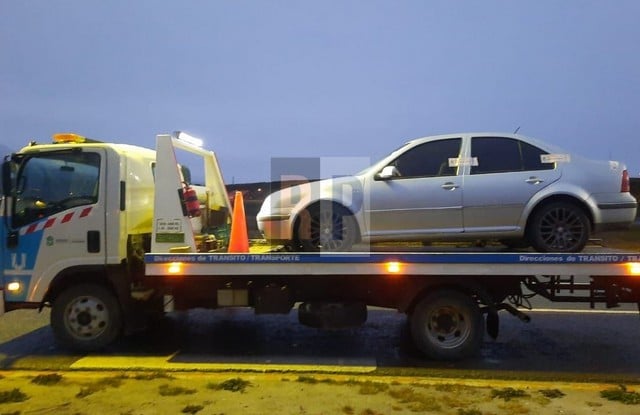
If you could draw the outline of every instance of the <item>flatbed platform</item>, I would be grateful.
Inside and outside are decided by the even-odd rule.
[[[267,276],[284,275],[290,276],[327,275],[468,275],[488,276],[497,275],[587,275],[610,276],[640,275],[640,253],[609,252],[564,254],[557,253],[449,252],[351,252],[347,253],[251,253],[242,254],[222,253],[166,253],[145,255],[146,275],[157,276],[174,274],[187,275],[263,275]]]

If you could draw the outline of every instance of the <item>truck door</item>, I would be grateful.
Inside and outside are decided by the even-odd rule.
[[[77,266],[104,265],[106,260],[104,241],[105,220],[104,199],[107,190],[100,184],[104,183],[106,155],[102,148],[65,150],[27,154],[15,168],[15,189],[10,200],[9,214],[3,222],[2,277],[6,289],[11,282],[12,290],[5,289],[5,303],[8,311],[22,303],[37,303],[41,301],[50,283],[59,272]]]

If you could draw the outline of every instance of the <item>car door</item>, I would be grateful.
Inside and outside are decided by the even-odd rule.
[[[448,138],[420,143],[406,150],[388,165],[395,168],[396,174],[392,177],[382,178],[378,175],[369,177],[367,183],[369,199],[365,204],[365,220],[368,225],[369,234],[374,237],[379,236],[418,237],[422,234],[462,232],[462,205],[461,178],[458,174],[458,168],[449,161],[459,156],[462,138]]]
[[[474,163],[470,167],[470,174],[464,176],[463,213],[465,232],[490,232],[515,231],[524,225],[521,220],[523,211],[529,200],[540,190],[559,179],[561,173],[556,164],[543,162],[541,156],[548,153],[533,145],[519,139],[504,137],[472,137],[470,153]]]

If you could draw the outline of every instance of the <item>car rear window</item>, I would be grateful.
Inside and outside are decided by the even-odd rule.
[[[540,155],[548,153],[543,150],[528,143],[516,139],[501,137],[473,137],[471,151],[473,157],[477,159],[477,165],[472,167],[471,174],[481,174],[552,169],[556,167],[554,163],[542,163]]]

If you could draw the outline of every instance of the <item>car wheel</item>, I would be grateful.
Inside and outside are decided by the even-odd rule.
[[[81,351],[91,351],[103,348],[115,340],[120,333],[122,322],[121,312],[116,298],[106,287],[94,284],[82,284],[69,287],[59,295],[53,303],[51,315],[51,325],[56,339],[62,346]]]
[[[338,205],[330,203],[322,203],[310,207],[301,213],[298,223],[296,233],[296,238],[299,241],[303,251],[316,252],[320,251],[327,252],[337,252],[350,251],[357,238],[357,224],[355,219],[349,211]]]
[[[539,252],[580,252],[584,247],[589,239],[590,227],[590,223],[588,218],[583,209],[576,205],[565,202],[556,202],[544,206],[537,211],[533,217],[528,231],[530,242],[534,249]]]
[[[484,330],[482,314],[475,300],[467,294],[454,290],[444,289],[433,292],[420,301],[411,314],[410,323],[411,332],[415,345],[430,358],[441,360],[458,360],[468,357],[477,353],[481,347],[484,335]]]

